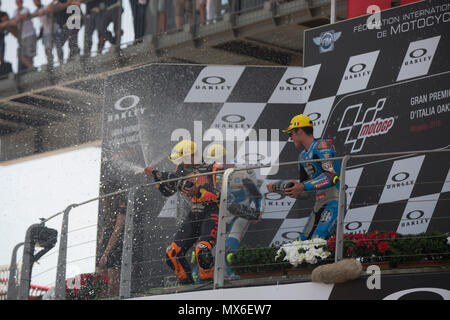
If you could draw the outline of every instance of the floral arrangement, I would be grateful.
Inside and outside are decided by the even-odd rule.
[[[389,251],[394,241],[400,237],[400,234],[393,232],[382,232],[376,231],[371,233],[357,234],[344,234],[344,255],[349,258],[358,258],[362,262],[367,262],[376,260],[380,260],[389,253]],[[333,252],[335,251],[336,241],[336,236],[332,236],[327,242],[329,249]]]
[[[328,250],[328,245],[326,240],[319,238],[315,238],[317,239],[302,241],[294,241],[290,243],[282,245],[278,251],[275,260],[279,260],[283,252],[285,257],[281,260],[288,261],[292,266],[296,267],[301,264],[305,263],[312,264],[317,264],[319,261],[327,259],[332,253]]]
[[[344,249],[343,254],[345,258],[354,258],[363,263],[389,262],[391,267],[396,267],[400,263],[411,261],[450,261],[450,238],[448,233],[441,233],[437,232],[424,234],[413,234],[405,235],[394,232],[384,232],[376,231],[362,234],[344,234]],[[284,271],[291,268],[300,268],[317,264],[333,262],[336,244],[336,237],[332,236],[329,240],[317,239],[306,241],[297,241],[277,247],[276,246],[264,247],[259,246],[255,247],[244,246],[238,249],[231,257],[230,268],[238,274],[247,273],[260,273],[276,271]]]
[[[66,300],[90,300],[98,298],[107,288],[109,281],[108,276],[92,273],[85,273],[72,278],[66,280]]]

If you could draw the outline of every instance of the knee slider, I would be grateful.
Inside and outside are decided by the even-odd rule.
[[[210,269],[214,264],[214,258],[212,254],[212,246],[209,242],[203,241],[202,241],[197,244],[195,249],[198,265],[203,269]]]
[[[166,253],[167,257],[170,258],[174,258],[178,255],[181,250],[181,248],[174,242],[172,242],[168,248],[167,246]]]
[[[181,250],[181,248],[174,242],[172,242],[168,248],[167,246],[166,253],[167,263],[170,265],[176,265],[177,263],[177,258]]]

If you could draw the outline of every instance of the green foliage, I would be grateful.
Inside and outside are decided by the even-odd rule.
[[[401,235],[394,232],[375,232],[362,235],[344,235],[344,257],[351,258],[358,258],[362,262],[372,262],[389,261],[394,268],[398,263],[406,261],[441,260],[445,260],[450,259],[450,247],[447,243],[448,234],[433,232],[435,233],[411,235]],[[238,274],[247,273],[259,273],[271,271],[282,270],[293,267],[288,262],[283,261],[286,253],[282,252],[280,257],[275,258],[279,247],[272,246],[268,247],[258,246],[254,248],[247,246],[243,246],[233,254],[230,263],[230,268]],[[335,238],[331,238],[328,242],[328,248],[334,254]]]
[[[435,232],[430,234],[405,235],[398,238],[390,243],[389,261],[394,265],[400,262],[408,261],[427,260],[443,260],[450,259],[450,246],[446,244],[448,235]]]
[[[290,267],[289,263],[281,261],[283,257],[275,260],[275,258],[278,248],[274,246],[266,247],[258,246],[254,248],[247,246],[242,246],[231,256],[230,266],[232,270],[239,274],[244,273],[257,273],[280,270]]]

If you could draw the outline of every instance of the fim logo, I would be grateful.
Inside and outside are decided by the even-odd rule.
[[[363,104],[354,105],[349,107],[345,110],[338,128],[338,132],[347,131],[347,136],[344,144],[352,144],[351,154],[353,153],[361,151],[367,138],[385,134],[393,127],[395,120],[393,117],[385,118],[386,119],[378,118],[377,116],[384,106],[387,98],[383,98],[378,100],[375,106],[367,109],[364,113],[362,120],[357,120],[360,119],[361,108]]]
[[[320,53],[322,53],[329,52],[334,50],[334,43],[341,37],[342,33],[343,32],[336,32],[333,30],[331,30],[326,32],[322,32],[319,37],[317,37],[313,38],[313,42],[320,48]]]

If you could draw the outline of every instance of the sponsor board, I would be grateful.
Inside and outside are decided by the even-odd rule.
[[[185,138],[193,139],[201,149],[216,141],[227,141],[227,132],[242,138],[231,151],[232,157],[248,163],[274,164],[296,160],[299,152],[281,131],[295,114],[304,113],[310,116],[315,126],[315,137],[332,139],[339,155],[357,155],[373,153],[447,148],[450,116],[450,80],[448,23],[442,18],[450,9],[437,0],[432,13],[424,10],[425,3],[388,10],[381,30],[360,30],[364,17],[353,19],[330,26],[308,30],[305,34],[305,67],[204,66],[200,65],[151,65],[111,76],[106,84],[102,158],[102,193],[116,191],[120,187],[144,184],[153,181],[142,174],[143,167],[152,166],[161,170],[173,171],[175,167],[167,158],[176,142]],[[448,211],[448,202],[440,200],[450,191],[448,158],[437,161],[432,155],[410,155],[385,159],[353,159],[346,174],[348,211],[345,220],[345,232],[362,233],[378,228],[405,233],[448,231],[450,227],[448,219],[432,220],[437,215],[443,217]],[[132,282],[133,290],[164,285],[164,280],[174,275],[163,260],[165,249],[171,242],[181,220],[179,204],[174,197],[166,199],[153,187],[139,189],[135,206],[136,219],[133,261],[136,265]],[[312,210],[314,200],[297,200],[278,194],[267,192],[267,182],[297,178],[297,166],[275,166],[275,170],[258,171],[258,176],[262,181],[261,191],[265,196],[265,211],[260,222],[250,225],[242,243],[262,246],[280,243],[294,239]],[[421,10],[423,19],[441,14],[440,20],[434,19],[434,28],[397,32],[398,26]],[[377,38],[377,33],[392,29],[390,36]],[[107,217],[110,212],[100,206],[100,217]],[[412,55],[418,63],[404,62]],[[436,182],[432,189],[425,187],[431,181]],[[435,177],[436,167],[441,174]]]

